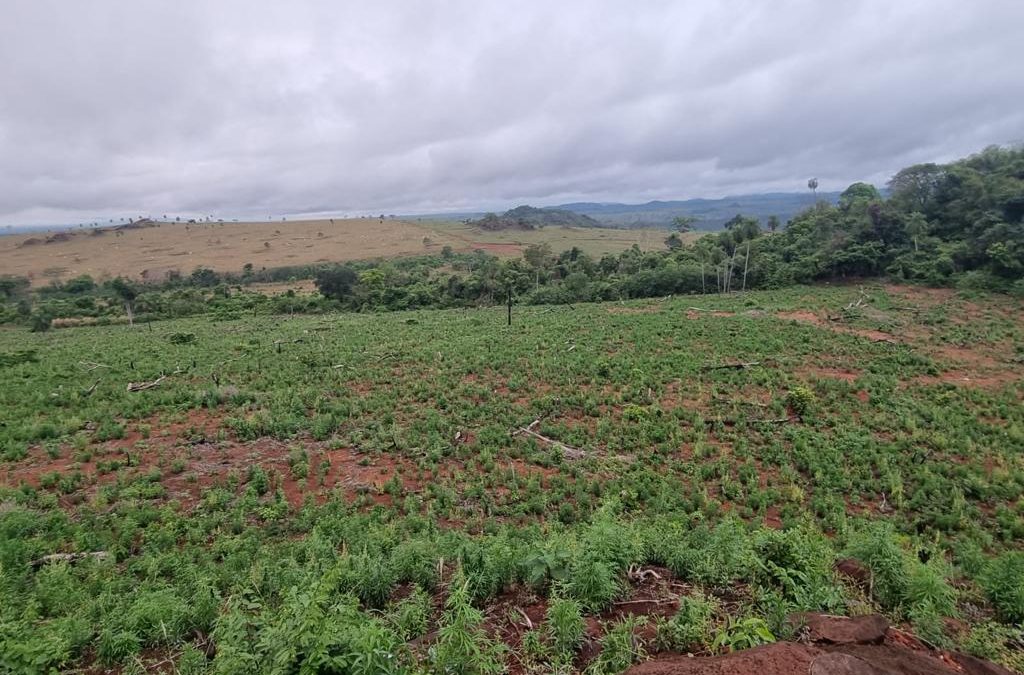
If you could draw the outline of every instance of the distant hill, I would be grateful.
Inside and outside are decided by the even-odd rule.
[[[558,205],[555,209],[566,210],[595,219],[603,226],[624,227],[671,227],[673,219],[678,216],[692,216],[698,218],[694,228],[704,230],[716,230],[721,228],[726,221],[738,214],[754,217],[764,221],[773,214],[783,223],[814,204],[814,197],[808,193],[766,193],[731,196],[719,199],[694,199],[679,201],[653,201],[643,204],[599,203],[582,202]],[[833,203],[838,202],[839,192],[822,192],[817,195],[818,200]]]
[[[468,223],[483,230],[492,231],[515,229],[524,230],[531,230],[546,227],[602,227],[601,222],[587,215],[576,213],[569,210],[557,208],[539,208],[523,205],[507,211],[500,215],[489,213],[477,220]]]
[[[765,222],[769,216],[776,215],[783,224],[815,203],[814,196],[807,192],[795,193],[769,193],[738,195],[715,199],[697,199],[666,201],[653,201],[642,204],[581,202],[557,205],[543,208],[519,207],[500,215],[471,212],[423,214],[408,217],[427,221],[436,220],[465,220],[487,230],[486,224],[501,229],[522,229],[530,223],[535,228],[549,225],[564,224],[577,227],[601,227],[634,228],[649,227],[670,228],[676,216],[692,216],[698,218],[695,229],[710,231],[721,229],[725,222],[738,214],[755,217]],[[819,192],[816,199],[835,204],[838,200],[839,192]],[[516,213],[522,214],[523,226],[518,223],[519,216],[515,215],[516,223],[501,219]],[[558,212],[587,217],[580,220],[571,220]],[[545,213],[537,220],[531,220],[530,214]]]

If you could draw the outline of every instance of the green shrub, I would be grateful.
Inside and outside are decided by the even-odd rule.
[[[547,610],[545,620],[545,629],[549,644],[558,661],[564,663],[570,662],[574,653],[581,643],[585,632],[586,626],[582,613],[582,606],[574,600],[566,598],[553,598]]]
[[[503,672],[502,645],[491,640],[482,628],[483,614],[471,605],[468,583],[460,572],[453,581],[450,594],[446,602],[446,610],[439,629],[437,642],[431,648],[432,661],[436,672],[456,675],[484,675]]]
[[[419,637],[427,633],[431,609],[430,597],[417,585],[407,597],[392,607],[389,613],[390,620],[400,635],[408,641]]]
[[[668,620],[659,621],[656,626],[655,645],[659,651],[689,651],[696,647],[704,647],[710,644],[713,619],[717,606],[714,599],[698,590],[691,595],[681,597],[678,612]]]
[[[985,593],[1002,620],[1013,623],[1024,623],[1024,552],[1012,551],[1001,555],[989,562],[979,580]]]
[[[131,656],[138,653],[141,648],[141,640],[137,634],[128,630],[121,630],[111,627],[100,630],[97,648],[97,655],[102,663],[113,665],[124,662]]]
[[[786,403],[795,415],[802,417],[806,415],[816,399],[813,391],[806,387],[799,386],[789,391],[786,398]]]
[[[569,578],[565,585],[565,590],[568,595],[576,600],[589,612],[599,612],[608,607],[611,603],[621,592],[621,586],[615,574],[607,564],[598,560],[586,558],[573,565]]]
[[[724,625],[718,632],[711,645],[712,651],[720,653],[736,651],[774,642],[776,638],[763,618],[757,617],[751,617],[737,618],[729,617]]]
[[[646,617],[630,616],[608,628],[600,641],[601,651],[588,668],[587,672],[595,675],[616,674],[621,673],[627,669],[634,663],[644,658],[646,654],[642,643],[634,633],[646,623]]]

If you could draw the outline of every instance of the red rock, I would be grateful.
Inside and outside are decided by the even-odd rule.
[[[963,670],[967,675],[1013,675],[1013,672],[1001,666],[963,653],[956,652],[951,654],[953,659]]]
[[[792,624],[806,627],[808,639],[816,643],[839,644],[881,644],[884,640],[890,624],[886,618],[877,614],[854,617],[833,616],[814,613],[803,613],[791,616],[789,620]]]
[[[858,560],[851,558],[837,560],[834,567],[838,573],[859,585],[866,587],[870,583],[871,573],[869,569],[862,563]]]
[[[836,652],[824,654],[815,658],[811,665],[810,675],[880,675],[879,671],[867,661],[851,655]]]
[[[811,646],[783,642],[757,647],[720,656],[695,658],[682,656],[661,657],[633,667],[627,671],[627,675],[784,675],[809,673],[812,662],[822,652]]]

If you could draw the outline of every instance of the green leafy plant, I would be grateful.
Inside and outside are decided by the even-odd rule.
[[[736,651],[774,642],[776,638],[763,618],[757,617],[749,617],[737,618],[729,617],[724,625],[719,630],[711,644],[712,651],[720,653]]]
[[[582,613],[582,605],[573,599],[555,597],[550,603],[547,610],[545,620],[545,634],[557,661],[561,663],[569,662],[581,643],[585,633],[586,625]]]
[[[446,604],[446,610],[439,629],[437,642],[431,647],[432,662],[438,672],[456,675],[484,675],[503,672],[502,646],[492,641],[482,629],[483,614],[471,605],[468,582],[459,574],[453,582]]]

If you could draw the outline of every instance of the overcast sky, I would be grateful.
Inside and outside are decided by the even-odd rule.
[[[1024,140],[1024,0],[591,1],[397,2],[170,0],[4,0],[0,21],[0,224],[70,223],[131,214],[207,214],[236,217],[322,212],[416,212],[552,204],[567,201],[639,201],[771,191],[801,191],[813,175],[827,191],[864,178],[882,184],[897,168],[920,161],[949,160],[993,144]]]

